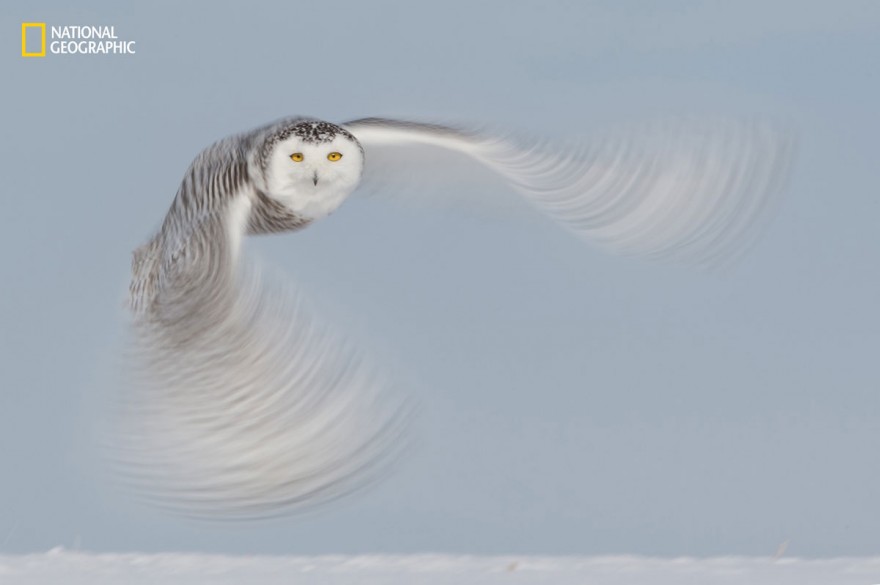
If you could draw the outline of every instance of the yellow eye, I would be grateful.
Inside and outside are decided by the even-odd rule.
[[[290,156],[290,158],[295,162],[302,162],[304,158],[303,154],[301,153],[295,153]]]
[[[342,158],[342,154],[338,152],[331,152],[333,153],[329,153],[327,157],[330,161],[334,162],[338,161]]]

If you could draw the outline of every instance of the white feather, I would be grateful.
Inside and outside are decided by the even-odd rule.
[[[438,148],[463,154],[502,177],[532,205],[579,236],[619,252],[688,258],[708,262],[743,249],[780,191],[792,147],[789,135],[758,122],[669,123],[582,143],[556,144],[522,141],[494,134],[390,120],[368,119],[346,124],[357,142],[336,126],[296,117],[223,140],[202,152],[190,167],[159,233],[135,253],[131,294],[133,313],[133,385],[121,400],[119,432],[114,447],[128,478],[150,499],[195,515],[258,516],[339,497],[374,477],[400,451],[409,406],[360,351],[313,318],[293,288],[266,277],[239,257],[243,237],[248,231],[262,233],[297,229],[334,211],[356,187],[373,151],[389,146]],[[316,130],[334,138],[312,137]]]
[[[368,163],[372,153],[389,146],[434,147],[461,153],[499,175],[532,205],[579,236],[619,253],[665,257],[672,256],[698,262],[711,262],[723,256],[738,253],[747,246],[778,193],[787,171],[792,145],[791,134],[772,125],[755,121],[670,121],[580,142],[556,143],[519,140],[485,132],[463,131],[440,126],[369,118],[345,125],[365,147]]]

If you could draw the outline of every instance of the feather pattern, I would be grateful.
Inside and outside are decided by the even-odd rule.
[[[129,300],[132,312],[131,385],[119,400],[119,431],[113,447],[124,476],[149,499],[188,514],[201,516],[258,517],[334,499],[376,478],[403,448],[410,405],[360,349],[316,320],[294,288],[240,257],[243,236],[297,230],[333,211],[360,183],[365,158],[387,146],[439,148],[460,153],[500,175],[533,206],[580,237],[620,252],[712,262],[744,249],[779,192],[791,157],[791,137],[767,124],[755,122],[669,123],[582,143],[552,144],[439,125],[377,118],[358,119],[340,126],[307,118],[290,118],[214,143],[193,161],[157,234],[134,252]]]
[[[618,253],[677,259],[708,265],[740,253],[748,246],[779,193],[788,169],[793,143],[790,132],[761,121],[707,120],[670,120],[577,142],[555,142],[518,139],[494,132],[464,130],[448,126],[379,118],[364,118],[343,124],[360,140],[368,156],[385,147],[394,146],[439,148],[460,153],[496,173],[539,210],[578,236]]]
[[[262,191],[264,147],[291,123],[285,122],[248,134],[225,139],[203,151],[190,166],[158,234],[134,254],[130,302],[133,313],[129,387],[119,404],[114,452],[123,478],[148,500],[189,515],[252,518],[331,500],[366,483],[399,452],[408,406],[390,395],[392,385],[355,346],[317,321],[293,287],[238,258],[242,235],[295,230],[310,223]]]

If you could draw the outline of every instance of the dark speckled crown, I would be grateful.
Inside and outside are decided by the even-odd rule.
[[[357,142],[353,135],[343,128],[332,123],[321,121],[302,121],[287,127],[280,131],[275,137],[275,141],[284,140],[291,136],[298,136],[305,142],[309,142],[318,144],[330,142],[339,135],[344,136],[353,141]]]
[[[329,143],[339,136],[343,136],[356,144],[363,154],[363,148],[355,137],[344,128],[328,122],[311,119],[296,119],[287,121],[281,121],[275,124],[260,148],[259,155],[260,165],[265,173],[268,164],[270,153],[276,144],[292,136],[297,136],[307,143],[316,144]]]

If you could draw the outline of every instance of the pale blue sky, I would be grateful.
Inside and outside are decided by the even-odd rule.
[[[880,340],[880,194],[878,188],[880,4],[873,2],[546,2],[536,3],[238,2],[34,2],[1,5],[3,82],[0,245],[0,552],[25,552],[78,544],[92,550],[187,550],[277,553],[369,552],[771,554],[786,539],[795,555],[878,554],[880,517],[880,375],[876,366]],[[261,524],[192,524],[131,502],[106,483],[92,440],[102,402],[114,388],[111,372],[122,323],[130,252],[158,225],[192,156],[215,139],[288,114],[309,114],[336,121],[372,114],[481,123],[537,134],[578,136],[600,126],[687,112],[778,117],[798,129],[799,148],[786,196],[751,254],[721,273],[608,256],[547,223],[440,213],[353,200],[338,213],[301,233],[253,241],[250,249],[291,274],[328,316],[369,334],[407,370],[424,402],[417,448],[392,476],[374,489],[314,513]],[[137,56],[20,58],[19,29],[21,21],[115,25],[119,35],[137,41]]]

